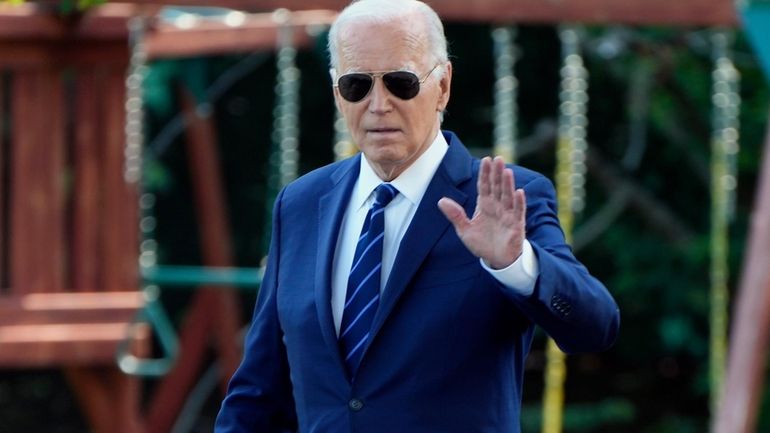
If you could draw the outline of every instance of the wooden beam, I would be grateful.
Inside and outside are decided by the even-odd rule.
[[[222,21],[203,20],[191,28],[184,28],[168,23],[159,24],[146,36],[146,49],[149,58],[185,57],[266,50],[274,50],[277,46],[280,26],[275,20],[272,14],[236,15],[235,24],[229,25]],[[313,10],[293,13],[289,24],[293,33],[293,42],[296,48],[304,48],[313,44],[314,36],[309,33],[315,26],[329,26],[336,16],[335,12],[323,10]]]
[[[768,130],[765,143],[762,169],[758,180],[755,205],[747,238],[746,256],[734,313],[733,329],[731,333],[729,355],[724,390],[721,397],[712,432],[717,433],[750,433],[756,431],[757,416],[762,397],[762,390],[764,386],[770,334],[770,268],[767,261],[770,256],[770,119],[768,119]]]
[[[434,0],[429,2],[445,21],[460,22],[556,24],[567,22],[577,22],[591,24],[662,25],[683,26],[734,26],[739,24],[732,0],[539,0]],[[152,4],[226,7],[255,12],[263,12],[283,8],[296,11],[314,9],[341,10],[350,0],[157,0],[134,0],[133,4]]]
[[[118,3],[109,2],[89,10],[81,15],[70,16],[63,18],[55,13],[56,5],[52,2],[31,2],[18,5],[10,5],[6,3],[0,3],[0,40],[60,40],[65,39],[88,40],[126,40],[128,36],[128,20],[137,15],[151,16],[155,15],[161,6],[148,3],[142,4]]]
[[[13,41],[0,39],[0,68],[17,70],[26,69],[37,69],[56,66],[81,66],[85,65],[98,66],[110,65],[123,67],[127,64],[129,54],[126,41],[91,41],[86,43],[69,40],[57,41],[43,41],[25,40]]]

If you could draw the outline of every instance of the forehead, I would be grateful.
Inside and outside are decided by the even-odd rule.
[[[407,18],[399,22],[379,23],[375,24],[367,23],[349,23],[340,31],[339,54],[340,72],[359,71],[380,71],[402,69],[418,70],[424,68],[429,61],[428,39],[422,22],[413,18]]]

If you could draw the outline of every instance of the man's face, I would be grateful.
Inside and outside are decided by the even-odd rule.
[[[379,75],[375,78],[373,87],[367,96],[359,102],[349,102],[340,95],[339,89],[334,89],[335,101],[346,122],[352,137],[382,180],[392,180],[407,168],[429,147],[439,128],[438,114],[444,109],[449,98],[452,66],[448,63],[438,67],[420,85],[420,91],[414,98],[406,100],[400,99],[388,91]],[[400,22],[374,25],[353,23],[340,30],[339,65],[337,76],[352,72],[377,72],[403,70],[414,72],[422,81],[436,64],[429,52],[423,24],[419,19],[413,17]],[[442,66],[446,71],[443,78],[439,78]]]

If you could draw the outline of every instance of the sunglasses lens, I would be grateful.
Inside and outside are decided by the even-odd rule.
[[[373,83],[373,77],[367,74],[355,73],[351,73],[340,76],[338,82],[338,88],[341,96],[346,100],[350,102],[357,102],[363,100],[369,92]]]
[[[413,99],[419,92],[420,85],[418,76],[413,73],[406,71],[395,71],[384,74],[382,78],[387,89],[395,96],[403,100]]]

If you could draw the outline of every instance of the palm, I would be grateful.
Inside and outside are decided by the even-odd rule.
[[[478,194],[477,206],[471,219],[467,218],[463,209],[451,199],[443,198],[438,204],[442,211],[453,224],[461,240],[473,254],[483,259],[493,268],[500,269],[509,265],[520,256],[525,235],[525,213],[526,205],[523,191],[514,189],[513,173],[510,169],[506,169],[501,158],[497,157],[494,161],[487,158],[482,159],[478,182]]]

